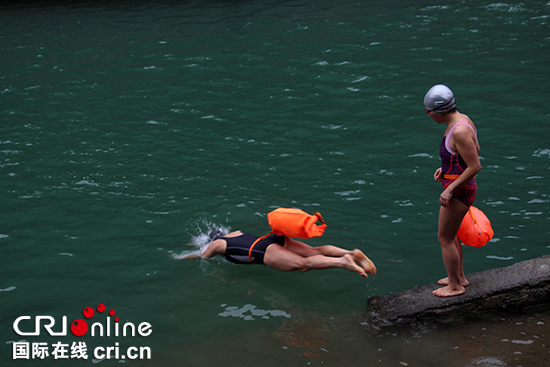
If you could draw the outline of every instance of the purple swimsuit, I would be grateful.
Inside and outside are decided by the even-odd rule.
[[[452,175],[459,175],[463,173],[467,166],[462,157],[450,148],[449,144],[451,136],[455,128],[460,125],[466,125],[475,132],[471,125],[465,122],[460,122],[455,125],[446,136],[443,137],[440,148],[441,165],[443,176],[443,186],[445,190],[456,178],[445,178],[445,176]],[[473,205],[477,191],[477,180],[474,178],[457,189],[453,192],[453,198],[457,199],[461,202],[468,206]]]

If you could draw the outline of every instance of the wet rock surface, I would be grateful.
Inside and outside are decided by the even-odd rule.
[[[427,322],[448,323],[460,322],[467,318],[482,318],[491,314],[503,312],[522,312],[535,309],[547,309],[550,305],[550,254],[538,258],[517,263],[508,267],[498,268],[466,275],[470,283],[465,294],[459,296],[444,298],[433,296],[432,291],[442,286],[435,283],[404,291],[396,294],[373,297],[367,300],[367,323],[371,325],[382,326],[411,323],[417,321]]]

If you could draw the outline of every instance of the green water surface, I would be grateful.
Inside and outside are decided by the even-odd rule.
[[[279,366],[283,365],[366,366],[548,366],[548,314],[527,315],[482,325],[376,333],[362,322],[368,298],[432,283],[445,275],[436,235],[441,185],[433,180],[443,129],[426,116],[421,100],[433,84],[444,83],[454,90],[459,110],[469,115],[478,127],[482,167],[476,204],[491,219],[496,236],[485,248],[464,248],[466,273],[510,265],[549,253],[550,203],[548,185],[550,162],[548,84],[550,73],[550,4],[546,1],[512,2],[472,1],[242,1],[7,2],[0,5],[0,332],[2,344],[0,364],[22,366],[93,365],[109,366],[124,362],[132,366]],[[321,212],[329,227],[323,237],[307,241],[313,245],[331,244],[363,250],[377,265],[379,274],[367,280],[342,270],[284,274],[262,266],[236,266],[221,259],[179,262],[172,257],[194,251],[211,228],[242,229],[261,236],[269,231],[266,213],[280,206]],[[151,323],[153,332],[148,337],[78,337],[18,336],[13,329],[14,320],[22,315],[82,318],[82,309],[102,304],[115,311],[121,323]],[[29,342],[87,342],[88,360],[12,360],[12,343],[23,339]],[[115,345],[151,348],[151,360],[103,359],[93,357],[93,347]],[[98,312],[91,320],[106,321],[105,315]]]

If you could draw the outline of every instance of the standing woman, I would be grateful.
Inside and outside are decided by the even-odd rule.
[[[477,182],[475,176],[481,169],[478,153],[480,149],[477,137],[477,129],[469,117],[457,111],[453,92],[445,85],[440,84],[432,87],[425,96],[424,101],[426,112],[438,124],[445,124],[446,128],[440,148],[441,166],[435,171],[434,180],[442,182],[444,189],[440,196],[440,207],[438,227],[438,238],[441,246],[442,256],[448,277],[437,282],[444,286],[432,292],[435,296],[448,297],[463,294],[468,283],[463,270],[463,256],[462,245],[457,235],[463,219],[469,208],[474,202],[477,190]]]

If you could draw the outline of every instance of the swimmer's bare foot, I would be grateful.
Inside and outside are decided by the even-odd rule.
[[[432,292],[435,296],[442,297],[448,297],[457,296],[465,293],[465,289],[464,287],[460,285],[456,287],[448,285],[444,287],[437,289]]]
[[[440,279],[438,282],[439,285],[443,285],[445,286],[449,285],[449,281],[448,277],[447,277]],[[465,287],[469,285],[469,281],[464,277],[462,277],[461,280],[461,284],[464,288]]]
[[[365,278],[368,278],[368,275],[366,274],[364,269],[356,264],[353,257],[351,255],[347,254],[341,258],[344,262],[344,268],[351,271],[355,272],[359,274]]]
[[[352,255],[355,261],[368,273],[372,275],[376,274],[377,270],[373,262],[361,251],[357,249],[356,249],[352,251]]]

